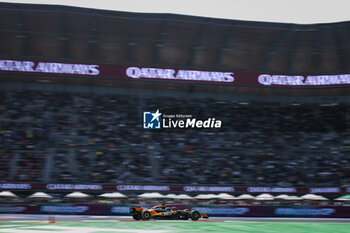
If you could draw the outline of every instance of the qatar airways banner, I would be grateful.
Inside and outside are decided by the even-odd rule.
[[[294,75],[274,74],[250,72],[221,71],[213,70],[202,70],[184,69],[138,66],[132,66],[108,64],[85,64],[27,60],[0,60],[0,73],[16,73],[45,75],[47,77],[51,76],[74,77],[82,77],[100,79],[138,80],[169,81],[175,82],[210,83],[215,83],[225,85],[250,86],[302,87],[345,86],[350,86],[350,74],[333,74],[311,75]]]
[[[260,187],[256,186],[252,187],[234,186],[216,186],[194,185],[161,185],[117,184],[67,184],[53,183],[45,184],[11,183],[0,183],[0,190],[11,190],[46,191],[97,191],[95,192],[104,191],[136,192],[171,192],[194,193],[219,193],[223,192],[234,193],[299,193],[303,194],[308,193],[324,193],[322,194],[331,193],[337,194],[344,193],[350,193],[350,187]]]

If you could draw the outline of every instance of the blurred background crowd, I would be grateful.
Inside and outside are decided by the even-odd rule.
[[[158,183],[236,185],[305,186],[313,185],[326,186],[343,186],[350,185],[350,106],[338,104],[322,106],[296,103],[286,105],[266,103],[241,103],[213,99],[153,98],[127,95],[93,94],[20,90],[15,91],[0,91],[0,182],[26,182],[47,183],[52,182],[75,183]],[[198,119],[206,120],[213,117],[222,121],[222,127],[218,129],[174,129],[146,130],[142,128],[142,111],[156,111],[158,108],[162,114],[189,114]]]

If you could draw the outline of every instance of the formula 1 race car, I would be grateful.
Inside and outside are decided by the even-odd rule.
[[[191,218],[191,220],[195,221],[202,217],[203,218],[208,218],[208,215],[204,213],[202,214],[198,211],[194,209],[190,210],[184,209],[186,210],[179,210],[175,207],[167,207],[164,205],[157,205],[150,208],[143,208],[139,206],[131,207],[130,209],[130,213],[135,220],[144,220],[157,219],[178,220],[187,220]]]

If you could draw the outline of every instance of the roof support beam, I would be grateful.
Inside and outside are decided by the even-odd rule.
[[[198,51],[202,49],[201,45],[202,45],[203,38],[204,38],[206,33],[209,26],[209,24],[204,21],[204,22],[202,21],[200,28],[196,36],[192,46],[192,50],[188,60],[187,63],[188,66],[191,67],[195,64],[194,63]]]
[[[339,35],[339,31],[334,27],[333,26],[331,35],[333,35],[334,47],[337,54],[337,62],[338,68],[336,69],[340,69],[340,70],[345,72],[346,68],[346,56],[345,52],[341,47],[342,44]]]
[[[315,70],[320,69],[321,64],[322,60],[321,59],[322,51],[320,50],[322,42],[322,32],[321,34],[320,31],[315,30],[312,37],[313,42],[312,51],[312,69]]]
[[[28,56],[29,52],[29,47],[28,43],[29,39],[28,38],[28,34],[26,31],[26,26],[24,21],[22,12],[21,10],[17,10],[16,13],[17,22],[16,27],[19,32],[18,33],[16,36],[16,38],[20,39],[22,44],[21,52],[24,57]]]
[[[222,42],[221,42],[216,55],[215,64],[214,66],[217,68],[219,68],[221,64],[223,56],[225,52],[225,51],[229,50],[229,47],[231,39],[234,37],[238,27],[232,26],[224,37]]]
[[[129,64],[131,64],[133,63],[133,59],[134,53],[135,48],[134,48],[137,44],[135,41],[135,39],[137,35],[138,28],[140,24],[140,20],[139,18],[135,18],[133,21],[131,29],[128,34],[127,45],[128,49],[127,50],[127,60]]]
[[[298,49],[297,48],[299,44],[299,43],[302,39],[303,35],[303,31],[296,31],[295,34],[295,36],[291,45],[290,49],[290,53],[288,55],[287,60],[287,64],[286,71],[290,73],[293,73],[293,67],[295,60],[296,54]]]
[[[155,65],[159,65],[160,61],[159,62],[160,52],[161,48],[164,46],[165,36],[167,33],[167,27],[171,19],[170,20],[170,16],[167,16],[166,18],[162,20],[162,22],[160,26],[160,29],[158,39],[155,43],[154,47],[154,51],[153,64]]]
[[[89,31],[88,48],[88,59],[94,61],[96,60],[97,54],[97,48],[99,31],[99,16],[96,14],[95,16],[91,17],[91,22]]]
[[[62,11],[60,15],[61,19],[62,29],[61,36],[58,38],[60,39],[62,44],[63,58],[67,59],[70,57],[69,48],[69,39],[68,24],[68,20],[67,13],[64,11]]]
[[[292,31],[292,28],[287,29],[289,30],[283,30],[275,39],[271,39],[271,42],[267,48],[265,54],[266,54],[261,61],[260,65],[259,65],[258,69],[262,71],[268,70],[268,65],[271,60],[281,47],[283,43],[290,35]]]

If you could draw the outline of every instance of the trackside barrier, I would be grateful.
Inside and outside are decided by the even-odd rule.
[[[310,193],[319,194],[337,194],[342,195],[346,193],[350,193],[350,187],[256,187],[240,186],[236,187],[230,186],[207,186],[199,185],[201,186],[187,185],[146,185],[124,184],[57,184],[51,183],[45,184],[14,183],[5,183],[0,185],[0,190],[13,191],[67,191],[71,192],[76,191],[103,191],[110,192],[108,191],[131,192],[170,192],[193,193],[193,192],[200,193],[219,193],[224,192],[233,193],[231,192],[240,193],[255,193],[253,194],[261,193],[282,194],[280,193],[289,194],[306,194]]]
[[[350,218],[350,206],[220,206],[180,205],[174,205],[180,209],[190,209],[194,208],[203,213],[207,213],[209,216],[222,217],[290,217],[331,218]],[[55,214],[76,215],[74,214],[83,215],[129,215],[129,209],[131,205],[113,205],[91,204],[44,204],[40,205],[0,205],[0,214]],[[142,206],[147,208],[151,206],[146,205]]]

